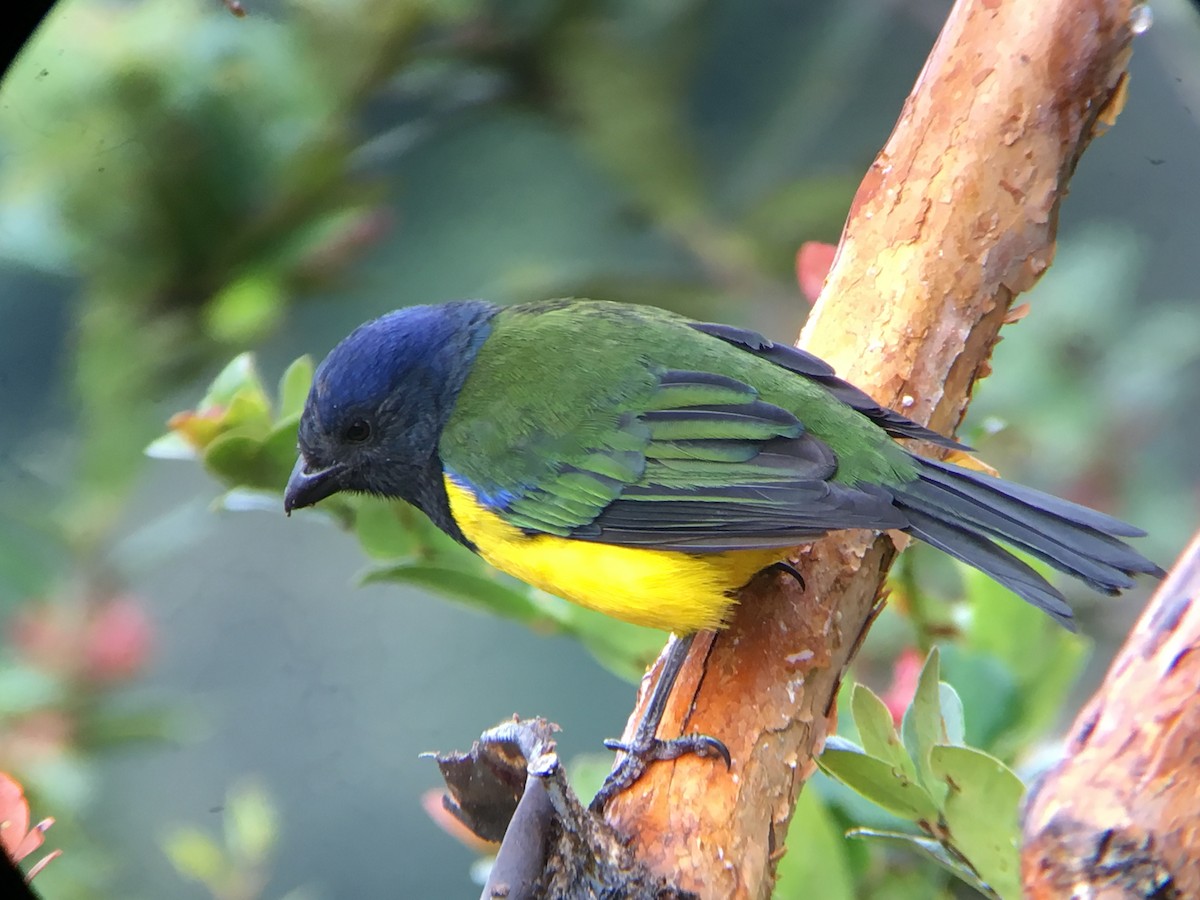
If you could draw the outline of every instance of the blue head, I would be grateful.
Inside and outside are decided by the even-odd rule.
[[[444,528],[445,495],[437,443],[478,350],[490,331],[490,321],[499,308],[483,301],[464,301],[433,306],[415,306],[392,312],[359,327],[333,349],[317,369],[300,423],[298,460],[285,492],[285,511],[312,505],[339,491],[365,492],[404,499],[418,506]]]

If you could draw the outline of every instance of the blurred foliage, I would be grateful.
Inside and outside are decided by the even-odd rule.
[[[379,188],[354,172],[355,126],[351,118],[373,89],[405,66],[419,29],[460,19],[467,10],[438,3],[299,4],[289,27],[259,16],[233,21],[199,0],[152,0],[135,4],[61,3],[13,67],[6,81],[23,85],[0,110],[0,137],[7,163],[0,178],[0,255],[31,266],[82,275],[75,377],[83,439],[79,447],[80,485],[66,531],[88,548],[101,540],[136,469],[136,449],[149,437],[153,402],[222,349],[260,339],[278,325],[294,295],[326,281],[380,232]],[[330,68],[330,53],[349,45],[352,64]]]
[[[48,897],[96,898],[124,866],[84,822],[95,792],[96,757],[183,733],[178,717],[124,688],[144,671],[157,640],[143,600],[129,592],[117,525],[165,404],[185,405],[217,365],[300,321],[318,321],[325,341],[374,312],[412,302],[476,294],[503,302],[570,293],[661,305],[786,335],[797,328],[793,259],[802,240],[834,240],[856,184],[920,64],[893,52],[907,21],[930,13],[863,0],[825,6],[683,0],[657,4],[582,4],[561,0],[244,0],[249,16],[237,19],[217,0],[62,1],[0,88],[0,325],[13,371],[0,433],[14,462],[0,511],[0,600],[8,613],[8,640],[0,655],[0,764],[28,786],[37,811],[56,815],[55,842],[69,851],[38,878]],[[982,576],[919,546],[906,551],[892,578],[892,600],[856,667],[895,721],[910,710],[894,741],[873,694],[846,686],[843,749],[832,765],[883,808],[824,775],[802,797],[778,895],[803,896],[815,881],[831,896],[949,897],[952,872],[1005,895],[1004,847],[970,827],[984,802],[1011,803],[1009,767],[1027,774],[1081,667],[1086,647]],[[1067,246],[1034,298],[1035,314],[1006,331],[965,433],[1001,471],[1123,514],[1151,529],[1151,554],[1166,557],[1195,519],[1198,497],[1186,485],[1193,445],[1177,411],[1200,402],[1193,299],[1144,307],[1134,300],[1152,249],[1132,231],[1096,227]],[[496,574],[404,505],[339,496],[312,512],[351,533],[369,561],[360,581],[416,585],[470,607],[578,640],[610,669],[635,681],[662,644],[662,634],[614,622]],[[219,507],[278,511],[312,364],[298,359],[271,397],[248,356],[236,356],[192,412],[178,415],[151,454],[199,460],[226,489]],[[187,826],[166,842],[175,869],[216,896],[262,896],[282,828],[263,793],[232,792],[221,839]],[[64,435],[42,425],[61,378],[71,403]],[[944,783],[963,767],[979,793],[949,799]],[[340,300],[315,314],[298,299],[336,292]],[[598,780],[595,763],[574,774],[581,786]],[[166,529],[156,539],[177,547],[187,534]],[[65,344],[60,373],[45,361]],[[862,841],[839,837],[857,825]]]
[[[7,75],[0,115],[0,257],[8,263],[78,278],[73,377],[82,438],[76,450],[79,476],[69,507],[53,526],[83,556],[102,544],[153,425],[149,406],[226,348],[259,339],[276,325],[295,293],[327,282],[363,246],[381,234],[380,184],[353,171],[360,142],[355,119],[369,93],[407,64],[418,29],[459,20],[466,11],[435,3],[298,4],[288,25],[258,16],[236,21],[208,2],[124,3],[60,3]],[[349,43],[357,50],[343,60],[327,54]],[[5,292],[0,303],[11,306],[19,296]]]
[[[82,593],[77,589],[66,589],[51,601],[37,601],[26,604],[8,620],[8,645],[0,653],[0,759],[7,770],[16,773],[37,804],[59,821],[54,837],[71,850],[39,879],[50,897],[91,896],[92,886],[112,869],[79,817],[92,803],[98,788],[95,755],[141,743],[160,741],[179,732],[176,714],[160,705],[123,694],[121,689],[144,670],[153,649],[154,635],[140,600],[127,594]]]
[[[164,840],[164,849],[172,864],[183,878],[202,884],[215,900],[258,900],[264,896],[272,857],[278,841],[280,827],[278,812],[263,788],[252,782],[231,788],[224,805],[222,837],[218,840],[206,832],[191,826],[179,827]],[[305,900],[312,895],[302,889],[295,889],[288,892],[281,900]]]

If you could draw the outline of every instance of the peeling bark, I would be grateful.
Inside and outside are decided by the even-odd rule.
[[[881,402],[943,431],[961,421],[975,379],[987,373],[987,359],[1014,296],[1032,285],[1052,261],[1058,208],[1077,160],[1101,124],[1119,107],[1129,50],[1132,0],[958,0],[889,139],[860,186],[820,301],[800,341]],[[844,532],[799,550],[793,559],[807,582],[803,591],[788,577],[764,577],[745,590],[731,628],[694,646],[659,732],[668,737],[686,730],[709,733],[725,741],[735,761],[731,773],[714,760],[691,758],[653,765],[642,780],[608,806],[605,817],[653,871],[703,898],[767,898],[795,798],[815,767],[813,759],[834,726],[832,705],[840,679],[880,597],[883,575],[896,550],[890,538]],[[646,696],[644,691],[625,734],[630,736]]]
[[[1200,819],[1196,808],[1200,790],[1200,644],[1200,537],[1198,533],[1150,602],[1111,667],[1103,684],[1075,721],[1066,745],[1066,758],[1042,780],[1029,803],[1024,821],[1025,841],[1022,858],[1024,889],[1032,900],[1079,896],[1103,900],[1150,897],[1159,900],[1200,896]]]
[[[482,892],[480,900],[542,900],[546,898],[605,898],[627,900],[697,900],[694,894],[678,891],[662,876],[649,872],[616,834],[579,803],[566,778],[552,737],[558,727],[542,719],[521,720],[515,718],[484,732],[468,752],[441,754],[435,756],[448,791],[443,797],[444,809],[476,835],[488,841],[503,840]]]

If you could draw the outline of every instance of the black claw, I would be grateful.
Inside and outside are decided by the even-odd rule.
[[[630,787],[639,780],[652,762],[673,760],[689,754],[693,754],[705,758],[719,757],[724,763],[728,771],[732,765],[731,753],[723,742],[709,735],[689,734],[670,740],[653,738],[648,741],[626,743],[616,739],[605,740],[604,745],[607,749],[623,752],[625,756],[609,776],[589,806],[595,812],[601,811],[610,799]]]
[[[720,740],[708,735],[696,735],[696,738],[705,745],[707,749],[701,754],[699,750],[695,751],[702,756],[719,756],[723,761],[728,772],[732,766],[732,760],[730,752],[725,744]]]
[[[782,572],[792,577],[801,589],[806,589],[806,584],[800,572],[787,561],[778,561],[767,567],[766,571],[777,571]]]

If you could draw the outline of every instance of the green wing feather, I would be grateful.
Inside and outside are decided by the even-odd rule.
[[[662,311],[582,301],[531,305],[506,310],[480,353],[438,447],[446,469],[504,519],[527,531],[616,544],[703,551],[786,545],[836,529],[903,527],[906,521],[879,482],[911,480],[916,471],[910,457],[873,423],[817,383]],[[532,385],[553,385],[551,390],[529,390]]]

